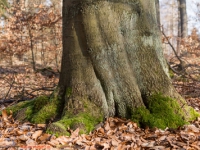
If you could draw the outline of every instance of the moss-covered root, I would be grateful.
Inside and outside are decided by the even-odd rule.
[[[7,110],[12,110],[13,113],[15,118],[16,119],[20,121],[29,121],[33,123],[46,123],[53,119],[60,114],[61,106],[59,98],[55,94],[50,98],[46,96],[41,96],[33,100],[29,101],[22,102],[15,105],[11,107],[8,107]]]
[[[172,128],[176,128],[183,125],[188,123],[188,121],[193,120],[197,117],[200,116],[192,107],[187,106],[188,112],[190,113],[189,116],[190,116],[189,120],[186,120],[185,117],[186,114],[185,113],[176,100],[172,99],[168,97],[162,96],[162,94],[157,94],[150,97],[149,100],[147,108],[141,107],[142,108],[137,108],[133,113],[132,117],[133,121],[134,121],[140,124],[140,126],[147,126],[151,128],[156,127],[163,129],[164,129],[167,127]]]
[[[47,132],[56,134],[57,135],[66,135],[68,127],[69,128],[73,130],[74,130],[78,128],[80,129],[80,133],[88,133],[94,129],[95,125],[103,121],[103,114],[100,108],[88,100],[83,100],[83,109],[80,110],[82,111],[76,114],[72,113],[74,112],[74,108],[72,109],[67,109],[63,117],[58,121],[54,123],[53,123],[48,127]]]

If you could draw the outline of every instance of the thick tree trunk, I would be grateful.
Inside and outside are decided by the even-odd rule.
[[[63,0],[63,54],[59,86],[61,97],[65,101],[64,116],[68,110],[72,110],[76,114],[80,113],[85,110],[83,101],[87,100],[93,103],[102,110],[105,117],[113,116],[126,117],[130,119],[131,111],[139,107],[144,107],[148,105],[148,100],[149,96],[158,93],[177,99],[183,109],[187,104],[175,90],[171,84],[170,80],[167,73],[167,67],[163,56],[162,49],[157,22],[155,0],[87,0],[83,1],[69,0]]]

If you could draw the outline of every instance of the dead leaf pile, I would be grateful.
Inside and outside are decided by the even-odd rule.
[[[105,150],[109,149],[113,150],[126,149],[131,149],[135,150],[146,149],[156,150],[185,149],[200,150],[200,118],[189,125],[187,125],[178,129],[168,129],[163,130],[159,129],[143,129],[138,127],[137,124],[129,120],[125,120],[117,118],[108,118],[100,127],[96,128],[93,132],[88,135],[84,134],[80,135],[78,127],[75,131],[67,130],[72,134],[69,136],[61,136],[57,138],[53,135],[45,133],[46,124],[41,124],[21,123],[13,119],[12,115],[8,115],[4,109],[0,118],[0,149],[10,149],[10,150],[19,148],[24,149],[74,149],[99,150],[103,149]]]

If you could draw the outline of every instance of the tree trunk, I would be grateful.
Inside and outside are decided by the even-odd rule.
[[[160,5],[159,0],[155,0],[156,10],[157,18],[157,22],[159,26],[161,25],[160,16]]]
[[[63,53],[62,64],[59,87],[64,91],[67,89],[71,89],[70,96],[64,98],[66,106],[70,100],[79,102],[83,97],[94,101],[97,105],[101,106],[106,117],[115,115],[123,117],[129,116],[128,110],[131,108],[136,108],[145,104],[145,99],[153,93],[160,92],[166,95],[173,97],[177,95],[174,89],[171,85],[170,79],[168,78],[165,64],[161,49],[161,42],[158,33],[158,29],[156,21],[155,1],[146,1],[146,0],[128,3],[124,2],[105,1],[81,2],[83,3],[71,0],[70,2],[66,1],[63,2],[64,9],[63,16],[64,20],[63,25]]]
[[[180,11],[181,13],[180,8],[181,8],[180,5],[180,0],[177,1],[178,5],[178,26],[177,30],[178,28],[177,32],[178,30],[177,37],[177,53],[179,57],[181,52],[180,47],[182,34],[181,27],[181,19],[180,15],[181,17]]]
[[[179,5],[180,9],[179,8],[180,13],[178,14],[180,14],[180,18],[181,32],[181,38],[184,38],[188,36],[188,27],[187,26],[188,22],[187,17],[186,4],[186,0],[178,0]]]
[[[97,111],[102,113],[104,117],[116,116],[120,117],[131,118],[135,110],[144,107],[148,108],[151,96],[159,93],[177,100],[180,109],[184,110],[181,116],[186,120],[191,119],[190,109],[185,102],[173,87],[168,76],[167,66],[163,55],[158,25],[157,24],[156,9],[154,0],[104,0],[87,0],[83,1],[69,0],[63,0],[63,53],[61,71],[59,85],[59,93],[64,103],[63,118],[67,118],[73,115],[76,116],[85,112],[85,107],[88,103],[91,107],[87,113],[93,114]],[[64,124],[64,121],[59,122]],[[102,109],[100,111],[96,108]]]

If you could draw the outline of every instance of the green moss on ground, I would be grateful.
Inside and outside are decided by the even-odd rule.
[[[59,97],[53,96],[55,97],[50,98],[46,96],[41,96],[31,101],[29,101],[21,102],[11,107],[8,107],[7,109],[8,111],[12,110],[14,116],[17,120],[22,121],[29,121],[33,123],[46,123],[51,120],[55,118],[59,113],[60,107],[60,102],[58,98]]]
[[[81,103],[80,108],[78,105],[76,108],[72,107],[70,108],[66,108],[66,110],[64,113],[62,118],[58,121],[53,123],[48,127],[47,132],[50,133],[57,135],[66,135],[70,134],[67,131],[68,127],[73,130],[77,129],[78,128],[80,129],[80,133],[88,133],[93,130],[95,126],[103,120],[103,114],[100,107],[98,107],[93,103],[89,100],[83,100]],[[60,101],[58,97],[54,95],[54,97],[50,98],[49,98],[45,96],[41,96],[33,100],[29,101],[21,102],[7,109],[8,111],[12,110],[13,113],[15,118],[16,119],[20,121],[29,121],[33,123],[47,123],[50,121],[55,119],[57,115],[61,114],[61,111],[63,106],[61,106]]]
[[[188,123],[185,118],[185,113],[176,100],[166,97],[161,94],[157,94],[150,97],[149,100],[147,108],[142,107],[138,108],[134,111],[133,110],[132,120],[138,123],[139,123],[140,126],[145,127],[147,126],[151,128],[155,127],[159,128],[164,129],[167,127],[172,128],[176,128],[183,125]],[[191,107],[187,106],[188,112],[190,112],[190,116],[189,120],[193,120],[200,115]]]
[[[63,132],[66,132],[67,128],[74,130],[78,128],[80,129],[80,133],[88,133],[94,129],[95,125],[103,121],[103,114],[101,110],[102,109],[98,107],[93,103],[88,100],[83,100],[83,109],[81,108],[83,111],[76,114],[74,114],[74,110],[72,109],[68,109],[65,113],[63,117],[57,122],[53,123],[49,126],[48,131],[50,133],[52,132],[56,134],[57,135],[63,135]]]
[[[61,108],[62,110],[61,101],[59,98],[59,96],[57,96],[56,91],[54,91],[53,96],[49,98],[44,98],[46,97],[41,98],[37,98],[34,104],[33,114],[30,120],[33,123],[49,123],[47,122],[54,120],[60,113]]]
[[[34,100],[29,100],[31,101],[26,101],[17,103],[17,104],[7,108],[6,111],[7,109],[7,113],[8,112],[12,111],[13,113],[14,118],[20,121],[28,121],[28,118],[30,114],[30,111],[32,111],[33,103],[34,105]]]

